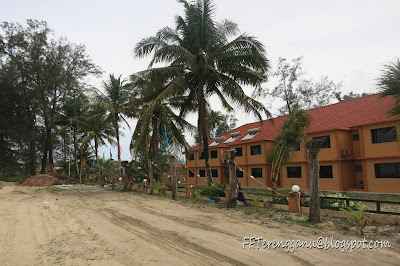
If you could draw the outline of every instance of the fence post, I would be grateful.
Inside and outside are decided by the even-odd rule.
[[[376,201],[376,206],[377,212],[381,212],[381,207],[380,209],[381,205],[380,207],[380,202]]]

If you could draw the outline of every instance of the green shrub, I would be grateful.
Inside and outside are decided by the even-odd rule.
[[[167,186],[168,190],[172,190],[172,182],[167,182]]]
[[[273,203],[277,203],[288,204],[288,200],[287,197],[283,196],[284,197],[279,197],[273,196],[272,199]]]
[[[204,187],[200,188],[199,194],[203,196],[206,196],[210,198],[215,200],[215,198],[220,197],[225,197],[225,188],[222,187],[224,186],[218,185],[214,185],[210,187]],[[226,188],[226,185],[225,186]]]
[[[197,203],[198,202],[199,194],[198,192],[194,191],[191,193],[191,198],[194,203]]]
[[[355,209],[351,207],[341,208],[340,211],[345,214],[352,216],[356,221],[356,223],[360,231],[361,235],[365,234],[364,233],[364,228],[369,225],[371,224],[371,220],[368,217],[366,211],[365,212],[366,206],[362,204],[359,207],[359,209]]]
[[[158,181],[154,182],[154,186],[153,184],[154,189],[158,191],[159,194],[161,191],[162,190],[167,188],[168,187],[162,184],[161,183],[160,181]]]
[[[250,196],[254,203],[254,205],[256,209],[257,213],[258,212],[260,204],[260,200],[261,200],[260,196],[256,195],[252,195]]]

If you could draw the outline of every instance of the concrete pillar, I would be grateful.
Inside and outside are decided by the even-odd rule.
[[[300,193],[296,192],[289,192],[288,197],[288,201],[289,201],[288,205],[289,207],[289,211],[292,212],[296,213],[300,212]]]

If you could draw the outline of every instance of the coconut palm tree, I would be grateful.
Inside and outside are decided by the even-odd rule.
[[[293,152],[299,147],[301,143],[303,143],[306,136],[306,130],[310,123],[310,116],[305,110],[296,109],[290,113],[289,118],[285,120],[279,133],[275,139],[275,143],[271,152],[272,168],[272,182],[274,190],[276,190],[276,185],[279,178],[280,169],[282,165],[289,162],[294,154]]]
[[[94,140],[94,148],[96,161],[97,165],[99,162],[98,151],[98,147],[106,144],[105,141],[115,145],[116,141],[113,139],[116,135],[110,119],[104,112],[100,112],[94,108],[86,119],[77,120],[77,123],[80,127],[80,132],[84,133],[84,137],[82,145],[89,145]]]
[[[103,81],[103,85],[104,93],[99,90],[95,90],[96,94],[96,100],[97,104],[107,112],[110,118],[113,122],[113,125],[117,142],[118,152],[118,156],[119,168],[121,165],[121,151],[119,139],[119,121],[123,121],[130,128],[129,124],[125,117],[132,116],[131,99],[128,88],[129,84],[127,84],[126,80],[121,78],[121,74],[118,78],[113,75],[115,74],[110,74],[109,80]]]
[[[264,106],[259,102],[246,95],[242,87],[244,84],[259,88],[261,83],[267,80],[267,73],[269,66],[264,46],[256,38],[245,33],[238,35],[238,28],[236,24],[228,20],[218,23],[214,20],[215,10],[212,0],[199,0],[193,4],[183,0],[178,1],[183,4],[185,13],[183,17],[178,15],[175,20],[175,29],[168,27],[159,30],[155,36],[142,39],[135,47],[135,55],[140,58],[152,54],[152,59],[149,67],[150,79],[162,75],[169,77],[168,82],[164,89],[148,108],[154,109],[157,105],[157,100],[162,100],[173,95],[184,95],[186,99],[180,111],[182,117],[192,110],[192,106],[196,106],[198,117],[198,134],[203,146],[209,187],[212,183],[211,172],[209,161],[209,153],[207,121],[210,112],[209,100],[212,95],[216,95],[226,110],[231,112],[234,108],[230,102],[248,112],[252,112],[262,121],[262,111],[271,116]],[[157,68],[153,67],[156,63],[163,63],[166,65]]]
[[[168,146],[182,147],[187,151],[189,147],[182,132],[185,130],[193,130],[194,127],[173,111],[181,106],[184,100],[184,96],[172,96],[168,98],[158,99],[158,95],[164,90],[166,83],[161,76],[152,80],[148,79],[147,75],[132,75],[132,85],[138,93],[138,107],[140,115],[132,137],[131,146],[131,150],[144,150],[143,148],[146,144],[146,137],[151,135],[150,139],[151,141],[149,159],[153,159],[158,175],[158,181],[161,177],[161,167],[159,147],[162,140],[161,136],[167,134],[168,140]],[[153,187],[154,183],[152,170],[152,166],[149,164],[150,194],[153,194]]]
[[[395,104],[389,112],[389,115],[395,116],[400,114],[400,60],[398,57],[396,62],[390,62],[384,66],[381,77],[378,80],[378,85],[381,90],[381,96],[384,97],[392,95],[395,99]]]

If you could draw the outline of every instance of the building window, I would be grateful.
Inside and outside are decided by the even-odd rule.
[[[353,134],[353,141],[359,141],[359,134]]]
[[[261,154],[261,145],[255,145],[250,147],[251,149],[251,155],[257,155]]]
[[[189,169],[189,177],[194,177],[195,176],[194,172],[195,171],[191,169],[190,171]]]
[[[400,178],[400,163],[382,163],[378,164],[375,164],[375,172],[376,178]]]
[[[194,160],[194,153],[190,153],[189,156],[189,160]]]
[[[218,177],[218,169],[211,169],[212,177]]]
[[[302,177],[301,172],[301,167],[287,167],[287,177],[290,178],[300,178]]]
[[[200,152],[199,155],[199,159],[205,159],[204,156],[204,152]]]
[[[238,169],[236,169],[236,172],[237,178],[243,178],[243,171],[241,171]]]
[[[242,147],[238,147],[234,149],[236,149],[236,151],[235,156],[238,157],[239,156],[243,156],[243,148]]]
[[[356,165],[355,168],[355,172],[363,172],[363,170],[362,165]]]
[[[313,139],[320,139],[322,141],[321,145],[321,149],[326,148],[331,148],[330,141],[330,136],[328,135],[326,136],[313,137]]]
[[[397,138],[397,136],[396,127],[392,126],[394,127],[379,128],[377,129],[372,129],[371,132],[372,138],[372,142],[373,144],[378,143],[395,142]]]
[[[205,177],[205,170],[199,170],[199,173],[200,177]]]
[[[217,150],[214,150],[210,152],[210,157],[213,158],[218,158],[218,154]]]
[[[256,178],[262,178],[262,168],[251,168],[251,172],[253,177]]]
[[[332,167],[331,165],[329,166],[320,166],[320,172],[319,170],[320,178],[333,178],[333,174]]]

